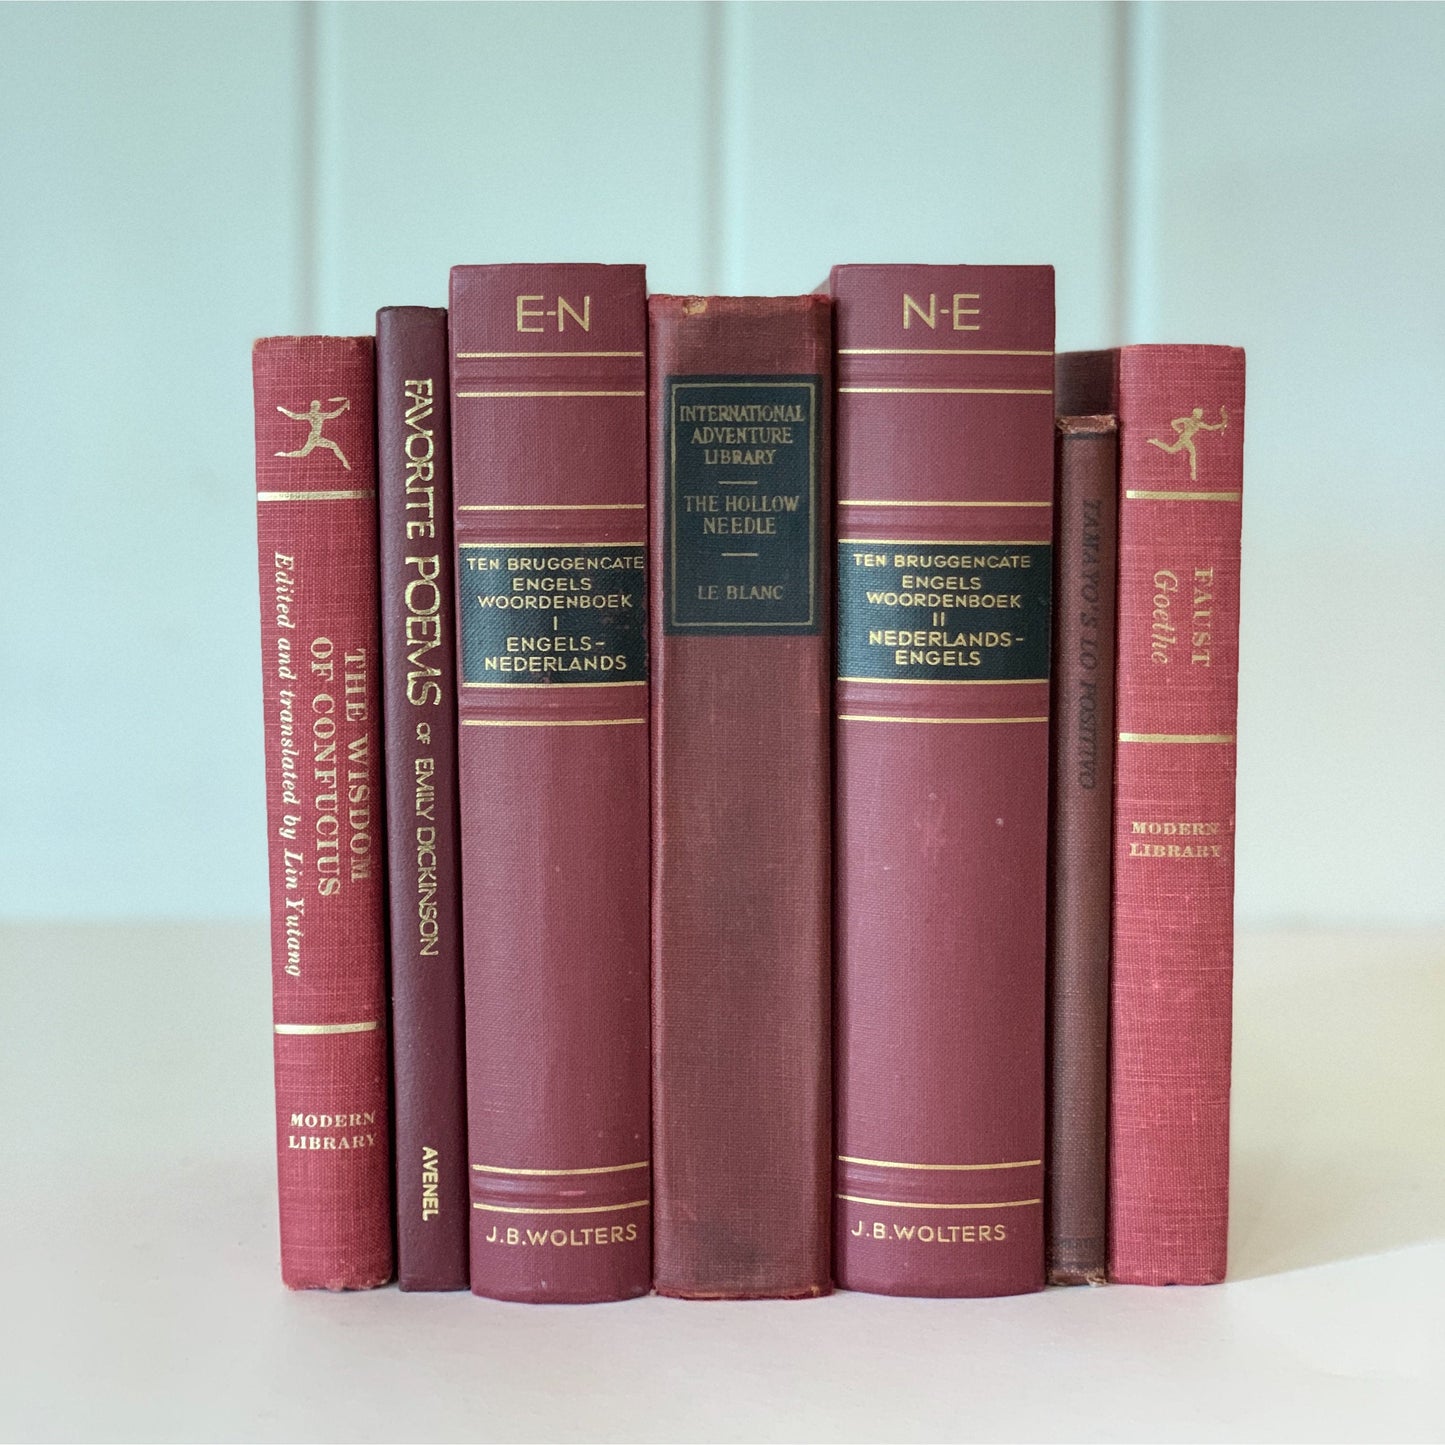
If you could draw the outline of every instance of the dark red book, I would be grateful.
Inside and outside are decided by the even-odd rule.
[[[1045,970],[1050,616],[1053,471],[1053,270],[1039,266],[841,266],[831,273],[838,328],[838,646],[836,803],[837,1035],[836,1275],[843,1287],[901,1295],[980,1296],[1035,1291],[1044,1283]]]
[[[385,716],[398,1278],[402,1290],[463,1290],[468,1284],[468,1175],[465,1138],[460,896],[458,864],[456,698],[447,317],[444,308],[393,307],[377,315],[377,389],[381,604]]]
[[[385,1283],[392,1271],[385,965],[385,848],[378,627],[374,379],[372,338],[274,337],[257,341],[253,353],[267,818],[272,929],[275,1077],[282,1277],[290,1288],[365,1288]]]
[[[1110,1100],[1109,1276],[1120,1283],[1217,1283],[1226,1270],[1232,986],[1235,764],[1245,363],[1243,351],[1232,347],[1157,345],[1061,357],[1061,406],[1100,402],[1119,416],[1119,545]]]
[[[1053,1284],[1103,1284],[1107,1265],[1107,1173],[1108,1047],[1113,777],[1114,606],[1117,580],[1117,420],[1111,415],[1058,417],[1056,443],[1056,521],[1053,656],[1049,976],[1049,1122],[1046,1163],[1048,1277]]]
[[[646,642],[646,321],[643,267],[576,265],[461,266],[451,272],[454,496],[460,659],[460,775],[468,1123],[471,1171],[471,1284],[476,1293],[507,1300],[575,1302],[615,1300],[647,1293],[651,1276],[651,1174],[648,1063],[648,696]]]
[[[657,296],[650,301],[654,573],[652,577],[653,745],[653,937],[656,1290],[684,1298],[806,1297],[829,1291],[830,1018],[831,376],[831,304],[826,297],[740,298]]]

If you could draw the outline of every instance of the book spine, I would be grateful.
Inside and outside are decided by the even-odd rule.
[[[1056,441],[1056,522],[1052,713],[1049,982],[1049,1121],[1046,1164],[1048,1278],[1054,1284],[1103,1284],[1107,1265],[1107,1181],[1108,1039],[1114,730],[1114,609],[1117,579],[1117,423],[1113,416],[1058,417]]]
[[[1045,967],[1053,438],[1053,273],[1048,267],[843,266],[832,272],[838,311],[839,624],[837,706],[837,1281],[848,1288],[899,1295],[976,1296],[1031,1292],[1044,1284]]]
[[[460,893],[457,838],[456,692],[447,319],[443,308],[384,308],[377,316],[377,389],[381,607],[385,713],[398,1277],[402,1290],[463,1290],[468,1284],[468,1193],[464,1106]]]
[[[459,661],[461,839],[473,1291],[500,1300],[571,1302],[615,1300],[647,1293],[651,1271],[651,1169],[648,1064],[648,692],[646,642],[646,326],[644,272],[639,265],[458,266],[451,275],[452,410]]]
[[[1110,1277],[1126,1284],[1209,1283],[1223,1279],[1226,1268],[1232,980],[1235,755],[1245,356],[1229,347],[1124,347],[1118,361],[1120,487],[1110,1135]]]
[[[384,921],[384,835],[378,623],[373,347],[371,338],[277,337],[257,342],[253,354],[267,814],[272,932],[275,1080],[282,1277],[290,1288],[363,1289],[387,1282],[392,1272]]]
[[[826,297],[718,298],[660,296],[651,299],[653,536],[652,608],[654,813],[653,932],[656,1290],[683,1298],[808,1297],[829,1291],[830,1016],[831,304]]]

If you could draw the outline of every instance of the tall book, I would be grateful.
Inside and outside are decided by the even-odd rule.
[[[1116,411],[1119,419],[1119,551],[1110,1095],[1109,1276],[1122,1283],[1217,1283],[1226,1271],[1232,983],[1235,759],[1245,370],[1243,351],[1225,346],[1153,345],[1065,356],[1060,365],[1060,409]]]
[[[1113,416],[1059,416],[1056,425],[1056,518],[1050,843],[1048,1139],[1046,1153],[1047,1259],[1049,1282],[1056,1284],[1101,1284],[1107,1268],[1107,1174],[1108,1044],[1113,780],[1114,608],[1117,577],[1117,422]]]
[[[392,307],[377,315],[377,387],[381,605],[384,682],[398,1281],[403,1290],[462,1290],[468,1283],[468,1175],[465,1138],[460,899],[457,834],[456,697],[447,317],[444,308]]]
[[[276,1110],[282,1277],[291,1288],[363,1289],[387,1282],[393,1270],[385,978],[385,889],[372,338],[310,337],[263,338],[253,352],[264,725],[271,918]]]
[[[836,1277],[847,1288],[899,1295],[980,1296],[1034,1291],[1044,1284],[1045,968],[1053,437],[1053,270],[1045,266],[839,266],[831,275],[838,330],[837,992]]]
[[[643,1294],[650,1288],[651,1176],[648,1062],[648,694],[646,640],[646,316],[643,267],[574,264],[461,266],[451,272],[454,496],[460,660],[460,795],[471,1210],[471,1284],[476,1293],[506,1300],[576,1302],[612,1300]]]
[[[826,297],[740,298],[656,296],[650,302],[654,573],[652,577],[653,743],[653,940],[656,1289],[686,1298],[807,1297],[829,1291],[830,1016],[831,304]]]

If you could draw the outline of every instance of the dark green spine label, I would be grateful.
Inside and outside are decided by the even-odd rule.
[[[816,634],[820,625],[818,533],[820,379],[816,376],[670,376],[666,382],[665,629],[667,633]]]
[[[840,679],[925,682],[1046,680],[1049,675],[1050,613],[1052,582],[1051,546],[1047,543],[840,541],[838,545],[838,669]]]
[[[646,580],[644,546],[632,544],[463,544],[457,549],[463,684],[587,684],[646,681]]]

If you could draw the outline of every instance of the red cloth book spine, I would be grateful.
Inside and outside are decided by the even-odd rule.
[[[452,410],[459,661],[461,840],[473,1292],[505,1300],[575,1302],[615,1300],[647,1293],[651,1275],[651,1174],[648,1063],[648,698],[646,646],[646,321],[643,267],[576,264],[463,266],[451,271]]]
[[[1107,1183],[1108,1041],[1113,813],[1114,608],[1117,582],[1117,421],[1112,415],[1058,417],[1053,659],[1049,977],[1049,1123],[1046,1162],[1048,1276],[1053,1284],[1103,1284],[1107,1265]]]
[[[837,1086],[836,1274],[843,1287],[900,1295],[983,1296],[1039,1290],[1044,1280],[1045,966],[1053,437],[1053,270],[1042,266],[843,266],[831,273],[838,328],[839,625],[836,746]]]
[[[456,698],[447,317],[441,308],[393,307],[377,315],[377,392],[381,602],[385,712],[398,1280],[402,1290],[463,1290],[468,1284],[468,1175],[465,1138],[460,896],[457,835]]]
[[[282,1276],[289,1288],[362,1289],[385,1283],[392,1272],[385,974],[384,832],[378,613],[373,348],[372,338],[275,337],[257,341],[253,355],[267,815],[272,931],[275,1079]]]
[[[1120,474],[1110,1134],[1109,1277],[1125,1284],[1201,1284],[1221,1281],[1226,1270],[1233,929],[1234,805],[1245,368],[1243,351],[1232,347],[1160,345],[1064,357],[1060,380],[1066,400],[1112,398],[1120,422]]]
[[[826,297],[738,298],[656,296],[650,300],[653,510],[652,636],[654,801],[653,936],[656,1290],[683,1298],[808,1297],[829,1291],[830,1016],[831,304]]]

